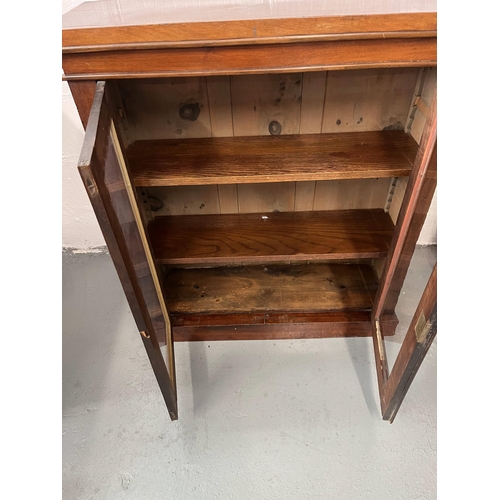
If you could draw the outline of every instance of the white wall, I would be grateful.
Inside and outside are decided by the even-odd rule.
[[[62,164],[63,168],[62,189],[62,242],[63,248],[70,248],[80,251],[94,251],[102,248],[105,244],[76,167],[84,134],[83,129],[67,83],[62,82]],[[287,0],[264,0],[257,2],[253,0],[234,0],[225,2],[214,0],[186,0],[172,4],[173,9],[185,8],[191,4],[196,4],[196,8],[207,7],[214,4],[239,5],[262,3],[276,6],[285,4]],[[435,244],[437,240],[436,200],[434,199],[419,241],[420,244]],[[410,2],[396,2],[392,0],[379,0],[368,2],[359,1],[349,3],[350,8],[356,4],[374,4],[379,8],[385,6],[385,11],[389,10],[394,12],[416,10],[417,5],[413,2],[410,10]],[[63,13],[79,5],[82,0],[63,0]],[[434,6],[436,2],[421,0],[418,4],[422,4],[422,10],[429,10],[429,6]]]

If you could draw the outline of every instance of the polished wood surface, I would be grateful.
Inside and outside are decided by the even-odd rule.
[[[212,75],[231,75],[255,73],[277,73],[343,69],[417,67],[437,65],[437,38],[419,38],[405,39],[391,39],[324,41],[309,43],[304,42],[287,44],[208,47],[161,49],[148,49],[129,51],[86,52],[63,54],[63,69],[67,80],[160,77]]]
[[[236,20],[203,22],[174,22],[171,16],[162,21],[148,12],[151,18],[140,21],[137,10],[133,13],[137,18],[128,20],[127,26],[123,26],[123,16],[110,16],[109,13],[103,12],[99,19],[91,19],[82,12],[78,15],[70,13],[63,17],[63,27],[62,38],[63,52],[96,51],[117,49],[128,50],[139,48],[184,47],[248,44],[288,43],[302,41],[375,38],[403,38],[436,36],[437,22],[436,13],[419,13],[377,14],[350,16],[311,17],[276,19]],[[94,26],[98,21],[101,27]],[[87,27],[92,22],[94,27]]]
[[[68,84],[74,101],[84,128],[86,129],[95,95],[96,87],[96,81],[69,81]]]
[[[147,333],[141,336],[172,420],[177,419],[177,404],[176,391],[159,347],[166,342],[166,325],[163,317],[143,246],[120,166],[118,145],[112,140],[112,120],[107,99],[104,81],[96,85],[96,92],[89,119],[80,158],[78,164],[80,173],[121,281],[139,331]]]
[[[323,259],[345,259],[374,258],[386,255],[394,227],[390,217],[381,209],[368,210],[357,210],[313,212],[292,212],[257,214],[229,214],[194,216],[168,216],[155,218],[147,228],[155,259],[162,264],[219,264],[282,261],[303,261]]]
[[[298,312],[323,312],[357,310],[370,310],[378,281],[371,267],[366,264],[339,264],[312,263],[294,265],[272,264],[256,266],[247,266],[204,268],[172,268],[164,276],[164,286],[167,300],[172,317],[181,314],[250,314],[276,312],[282,314]]]
[[[375,131],[371,132],[324,134],[212,138],[154,141],[138,141],[128,147],[126,152],[132,171],[135,186],[159,186],[275,182],[309,180],[329,180],[392,177],[409,175],[418,147],[413,138],[401,131]]]
[[[381,400],[382,414],[385,420],[393,421],[412,382],[437,333],[437,265],[435,265],[422,296],[402,345],[383,391]]]

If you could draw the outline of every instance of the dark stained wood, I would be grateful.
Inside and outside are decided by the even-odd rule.
[[[295,321],[285,322],[258,324],[237,324],[229,326],[182,326],[173,328],[174,341],[210,341],[233,340],[267,340],[290,339],[347,337],[371,337],[370,312],[349,312],[347,313],[312,314],[303,318],[305,322]],[[387,335],[394,335],[398,321],[396,315],[381,318]]]
[[[407,186],[397,221],[395,230],[373,306],[372,317],[373,336],[379,392],[382,401],[385,386],[388,380],[389,372],[383,339],[384,333],[377,325],[382,314],[390,313],[395,306],[407,272],[411,258],[435,190],[437,179],[437,99],[435,94],[431,105],[413,168]],[[391,302],[386,302],[390,294]]]
[[[225,315],[243,314],[253,317],[252,321],[261,323],[265,313],[277,313],[283,315],[294,313],[322,313],[336,311],[366,311],[371,309],[378,281],[370,265],[310,263],[310,264],[290,264],[205,268],[171,268],[164,277],[164,287],[170,312],[173,318],[179,315]],[[175,318],[175,324],[180,325],[179,321]]]
[[[155,259],[163,264],[218,264],[284,261],[305,261],[310,260],[376,258],[386,255],[394,227],[389,215],[381,209],[304,212],[275,212],[263,214],[228,214],[172,216],[157,217],[147,227]]]
[[[420,194],[415,207],[406,238],[402,247],[398,265],[395,270],[387,294],[382,314],[389,313],[394,311],[404,283],[411,260],[413,254],[419,237],[427,216],[437,184],[437,141],[436,143],[420,190]]]
[[[172,420],[177,419],[177,403],[176,392],[161,353],[160,343],[165,343],[166,333],[166,325],[161,311],[144,250],[125,187],[116,150],[111,138],[111,118],[105,96],[105,86],[103,82],[98,82],[82,150],[78,165],[83,181],[121,281],[139,331],[147,334],[143,341]]]
[[[84,128],[86,129],[96,89],[96,81],[69,81],[68,84],[71,92]]]
[[[63,54],[63,69],[67,80],[158,77],[167,76],[198,76],[259,73],[282,73],[287,72],[344,69],[433,66],[437,64],[437,38],[414,38],[410,39],[385,39],[282,44],[268,45],[159,49],[153,50],[115,51]]]
[[[391,246],[381,280],[381,286],[378,292],[373,312],[374,321],[378,318],[386,308],[386,300],[390,289],[395,286],[392,283],[396,272],[399,268],[399,274],[406,273],[409,263],[401,260],[404,255],[405,246],[411,245],[411,254],[412,254],[421,229],[425,220],[422,213],[424,208],[426,214],[430,205],[437,181],[437,150],[436,146],[437,138],[437,100],[435,97],[432,102],[413,168],[407,186],[397,221]]]
[[[127,148],[127,156],[136,186],[161,186],[248,183],[393,177],[409,175],[419,146],[410,135],[400,131],[374,131],[370,132],[272,136],[210,138],[167,140],[138,141]]]
[[[437,333],[437,264],[433,270],[422,296],[389,377],[381,398],[382,413],[384,420],[393,421],[416,374]],[[422,331],[418,326],[423,324],[427,327]]]
[[[87,51],[119,50],[133,50],[139,48],[192,47],[226,45],[284,43],[303,41],[332,40],[342,39],[411,38],[436,36],[437,24],[436,13],[377,14],[348,16],[314,17],[282,19],[278,22],[274,19],[240,20],[233,21],[162,24],[156,19],[157,24],[120,26],[121,19],[108,20],[112,25],[97,27],[85,27],[85,12],[78,17],[67,23],[73,28],[63,29],[62,36],[63,53]],[[172,23],[171,17],[164,22]],[[83,26],[76,29],[75,23]]]

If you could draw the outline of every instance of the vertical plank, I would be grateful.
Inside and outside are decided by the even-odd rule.
[[[313,204],[313,210],[337,210],[342,208],[343,204],[341,193],[342,181],[316,181],[316,186]]]
[[[318,72],[304,73],[303,76],[300,124],[299,134],[314,134],[321,133],[325,96],[327,71]],[[294,211],[306,211],[313,210],[316,185],[316,181],[310,181],[306,182],[296,182]]]
[[[271,121],[278,121],[282,128],[281,134],[298,134],[300,130],[300,116],[302,89],[302,73],[288,74],[244,75],[231,77],[231,88],[234,136],[243,136],[269,135],[269,125]],[[283,183],[238,185],[238,208],[241,213],[253,213],[273,211],[293,211],[295,203],[295,182]]]
[[[298,134],[300,130],[300,107],[302,88],[302,74],[298,73],[288,74],[244,75],[231,77],[231,88],[234,132],[235,136],[269,135],[269,122],[278,121],[282,127],[282,134]]]
[[[96,81],[69,81],[68,84],[74,101],[84,128],[86,129],[93,101],[96,88]]]
[[[384,208],[388,189],[390,185],[391,179],[364,179],[333,181],[317,181],[313,209],[316,210],[335,210],[365,208]]]
[[[206,77],[206,81],[208,98],[211,129],[212,137],[229,137],[233,136],[233,121],[231,99],[231,88],[229,76],[214,76],[210,77]]]
[[[278,211],[282,212],[286,211],[289,212],[294,210],[294,192],[295,183],[287,182],[282,183],[256,184],[244,184],[238,185],[238,204],[240,213],[258,213]]]
[[[419,72],[418,68],[402,68],[400,69],[386,69],[339,71],[332,71],[328,73],[325,99],[325,105],[322,132],[330,133],[381,130],[388,128],[395,129],[403,129],[412,100],[416,80]]]
[[[301,182],[295,182],[295,188],[294,211],[312,211],[314,208],[314,202],[316,186],[316,181],[303,181]]]
[[[224,185],[223,184],[216,186],[218,187],[219,205],[219,210],[221,214],[234,214],[239,212],[238,203],[238,188],[236,184],[230,184]]]
[[[299,134],[314,134],[321,133],[322,129],[323,114],[325,99],[327,76],[327,72],[324,71],[320,72],[312,72],[303,74],[302,96]]]
[[[201,78],[179,78],[136,80],[123,80],[119,82],[120,92],[124,103],[130,129],[129,134],[131,141],[144,140],[185,138],[198,137],[208,137],[212,136],[210,121],[206,80]],[[180,117],[180,110],[183,105],[191,105],[199,107],[199,116],[194,120]]]
[[[210,118],[212,137],[231,137],[234,135],[233,128],[233,120],[231,96],[231,84],[229,76],[215,76],[211,77],[206,77],[207,90],[210,113]],[[236,184],[232,185],[218,185],[217,194],[219,201],[219,213],[238,213],[238,196]]]

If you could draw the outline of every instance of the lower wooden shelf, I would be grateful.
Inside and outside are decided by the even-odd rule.
[[[338,337],[371,335],[370,312],[378,284],[374,270],[367,264],[314,263],[302,264],[270,264],[254,266],[203,268],[169,268],[164,275],[164,289],[173,327],[175,340],[219,340]],[[394,333],[397,322],[395,315],[383,318],[385,334],[390,335]]]

